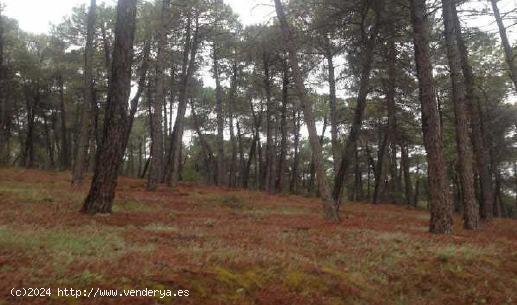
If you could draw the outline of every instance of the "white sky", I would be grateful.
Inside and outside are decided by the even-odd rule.
[[[49,23],[58,24],[63,18],[71,13],[73,7],[83,4],[89,5],[90,0],[0,0],[6,7],[3,14],[19,21],[20,26],[23,30],[35,33],[46,33],[49,29]],[[247,25],[257,23],[261,23],[270,19],[274,14],[273,0],[225,0],[241,18],[241,22]],[[116,4],[116,0],[97,0],[98,4],[103,3]]]

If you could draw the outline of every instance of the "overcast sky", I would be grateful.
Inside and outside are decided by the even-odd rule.
[[[58,24],[63,18],[71,13],[73,7],[83,4],[89,5],[90,0],[0,0],[6,6],[4,14],[19,21],[20,26],[23,30],[36,33],[47,33],[50,23]],[[273,0],[224,0],[224,2],[230,5],[236,13],[240,16],[241,22],[247,25],[250,24],[263,22],[269,20],[274,14]],[[99,4],[104,2],[110,4],[115,4],[116,0],[98,0]]]

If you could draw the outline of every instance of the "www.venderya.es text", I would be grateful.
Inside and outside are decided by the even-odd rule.
[[[10,292],[12,297],[49,297],[53,296],[63,297],[86,298],[111,297],[152,297],[156,298],[179,297],[189,297],[189,290],[159,289],[150,289],[146,288],[140,289],[111,289],[95,288],[85,289],[63,288],[12,288]]]

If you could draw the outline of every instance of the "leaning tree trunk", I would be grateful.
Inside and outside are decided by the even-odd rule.
[[[188,93],[188,88],[196,68],[195,63],[199,41],[199,16],[195,16],[195,29],[193,34],[191,36],[191,18],[189,14],[187,21],[185,36],[185,41],[183,53],[182,76],[180,87],[179,89],[177,114],[173,131],[171,135],[165,175],[164,174],[164,179],[168,186],[176,187],[179,178],[180,162],[180,158],[182,146],[182,142],[184,127],[184,119],[187,105]]]
[[[442,0],[442,9],[445,28],[445,35],[451,82],[452,82],[452,98],[454,107],[457,148],[460,181],[463,194],[464,228],[473,230],[479,228],[479,209],[477,205],[474,189],[473,168],[472,169],[473,158],[470,140],[470,133],[469,129],[470,119],[467,109],[467,97],[462,75],[460,54],[457,45],[456,32],[454,29],[454,20],[452,14],[452,8],[453,2],[450,0]]]
[[[309,136],[309,140],[314,158],[314,162],[316,170],[316,177],[321,198],[322,199],[325,218],[332,221],[339,221],[338,207],[335,201],[332,199],[330,190],[326,180],[326,176],[323,163],[323,158],[322,147],[317,134],[313,110],[313,106],[311,100],[307,97],[297,55],[297,48],[293,34],[290,29],[283,7],[280,0],[275,0],[275,5],[278,18],[280,22],[282,32],[289,55],[289,60],[292,70],[296,92],[300,100],[302,109],[304,113],[304,117],[308,130]]]
[[[382,17],[381,16],[383,9],[384,2],[383,1],[377,6],[379,6],[376,11],[376,23],[372,28],[370,32],[370,36],[365,43],[363,51],[364,54],[362,58],[362,68],[356,107],[351,128],[342,154],[340,167],[335,177],[333,193],[333,198],[337,205],[341,204],[341,199],[344,185],[345,185],[349,169],[354,153],[354,149],[359,136],[360,131],[366,106],[366,102],[367,96],[370,90],[370,77],[375,49],[380,25]]]
[[[512,47],[508,39],[505,26],[501,17],[497,4],[497,0],[490,0],[495,19],[498,26],[499,32],[500,37],[505,55],[505,58],[509,68],[509,73],[513,83],[515,91],[517,92],[517,61],[513,53]]]
[[[151,98],[150,105],[151,141],[150,165],[147,186],[147,190],[154,191],[157,187],[161,180],[163,175],[164,159],[164,133],[162,127],[163,118],[162,114],[162,110],[165,104],[165,75],[164,71],[167,55],[166,49],[169,20],[170,0],[163,0],[158,36],[157,56],[156,61],[155,72],[154,93]]]
[[[87,21],[87,34],[84,58],[84,71],[83,86],[84,100],[80,107],[81,114],[78,145],[77,152],[72,171],[72,185],[79,188],[83,183],[85,171],[87,171],[88,165],[88,152],[90,145],[90,139],[92,127],[94,111],[94,107],[91,107],[95,104],[94,95],[93,58],[94,54],[94,45],[96,14],[96,0],[91,0]]]
[[[411,19],[413,27],[413,35],[418,82],[422,116],[422,127],[425,150],[426,148],[428,167],[428,185],[431,217],[430,224],[430,232],[435,233],[452,233],[452,218],[453,208],[446,173],[446,167],[443,152],[443,147],[440,128],[440,122],[432,75],[433,68],[430,59],[428,41],[429,33],[426,9],[425,0],[410,0]]]
[[[131,68],[133,56],[133,46],[136,23],[137,0],[119,0],[117,7],[117,20],[115,30],[115,41],[113,51],[111,80],[109,86],[105,113],[103,135],[101,144],[97,154],[95,170],[90,189],[83,206],[82,211],[89,214],[104,213],[111,213],[118,175],[127,143],[128,113],[128,103],[131,87]]]
[[[468,51],[463,39],[461,27],[458,17],[455,4],[452,1],[451,8],[451,13],[454,24],[453,26],[456,33],[457,44],[459,49],[461,62],[466,90],[467,104],[468,109],[472,117],[471,121],[473,150],[475,154],[477,167],[480,178],[482,201],[480,207],[480,214],[482,219],[489,222],[493,216],[493,193],[492,176],[490,170],[490,164],[489,149],[484,140],[486,138],[482,129],[482,115],[480,109],[477,107],[479,100],[475,93],[473,72],[468,59]]]

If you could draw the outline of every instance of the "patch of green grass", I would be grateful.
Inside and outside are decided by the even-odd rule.
[[[440,261],[445,263],[450,261],[452,258],[468,261],[473,261],[494,253],[495,249],[492,247],[479,247],[467,245],[455,246],[457,245],[449,245],[444,247],[440,247],[435,250],[435,255]]]
[[[114,204],[113,205],[113,212],[117,213],[118,212],[148,212],[154,210],[150,206],[142,202],[134,200],[115,200]]]
[[[17,202],[26,204],[41,203],[54,203],[54,199],[49,193],[49,192],[39,186],[35,188],[33,185],[17,184],[10,184],[8,185],[0,185],[0,195],[5,196]]]
[[[35,227],[15,230],[5,227],[0,227],[0,247],[27,251],[32,252],[43,249],[55,255],[77,255],[101,257],[107,257],[125,248],[125,243],[123,238],[112,231],[104,229],[102,230],[92,226],[85,226],[73,230],[43,229]]]

